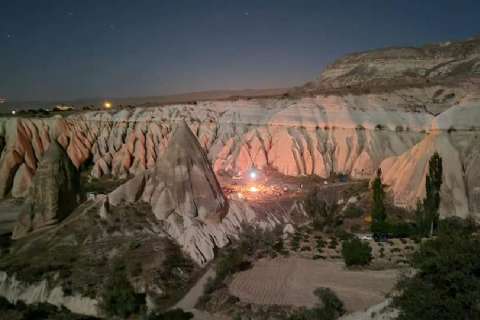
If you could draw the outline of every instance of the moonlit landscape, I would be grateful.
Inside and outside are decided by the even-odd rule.
[[[167,0],[163,1],[52,1],[5,1],[0,4],[0,274],[0,319],[25,320],[102,319],[157,320],[474,320],[480,317],[480,3],[473,1],[310,1]]]

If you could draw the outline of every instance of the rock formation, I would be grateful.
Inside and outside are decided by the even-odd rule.
[[[79,175],[77,170],[64,150],[57,142],[53,141],[39,163],[38,167],[32,181],[27,198],[23,209],[14,228],[12,237],[17,239],[26,235],[30,232],[56,223],[62,220],[73,210],[77,207],[80,188]]]
[[[111,111],[93,111],[75,114],[66,118],[45,119],[0,119],[0,136],[4,136],[5,146],[0,159],[0,198],[11,195],[15,197],[23,196],[38,163],[54,132],[77,168],[89,160],[94,164],[90,175],[97,177],[108,175],[122,177],[139,174],[155,167],[167,148],[172,132],[179,120],[186,121],[209,159],[215,172],[227,171],[233,173],[247,169],[254,165],[259,168],[267,166],[287,175],[304,175],[315,174],[325,178],[334,173],[344,173],[356,178],[370,178],[385,159],[409,154],[419,143],[421,148],[431,150],[436,140],[429,136],[434,132],[448,133],[448,139],[440,139],[459,155],[453,164],[444,163],[452,168],[455,182],[447,192],[454,191],[457,203],[452,207],[442,209],[444,215],[451,214],[465,215],[465,207],[469,214],[480,214],[480,177],[477,172],[480,150],[477,140],[480,120],[480,81],[478,75],[479,39],[456,43],[433,45],[421,48],[386,49],[351,55],[338,61],[324,71],[318,80],[300,89],[299,97],[199,102],[195,105],[182,104]],[[397,203],[413,207],[424,186],[415,176],[425,171],[404,167],[392,166],[390,161],[383,165]],[[408,185],[415,192],[406,197],[402,190]],[[416,172],[408,182],[401,171]],[[390,174],[388,167],[396,168]],[[403,181],[400,187],[395,181]]]
[[[228,211],[228,205],[206,155],[188,126],[184,121],[180,121],[173,134],[166,152],[159,160],[155,167],[138,175],[118,188],[109,195],[110,204],[118,205],[123,201],[135,202],[140,199],[145,202],[150,203],[153,212],[158,220],[169,220],[171,215],[175,215],[174,220],[197,219],[205,223],[219,223]]]
[[[200,265],[214,259],[214,247],[222,247],[229,243],[231,237],[236,237],[242,228],[242,224],[247,222],[257,225],[262,228],[270,228],[288,218],[285,214],[271,214],[267,209],[262,213],[261,218],[246,203],[238,201],[231,201],[229,206],[206,156],[197,139],[184,121],[180,121],[172,135],[167,149],[154,168],[149,169],[133,178],[112,192],[108,196],[108,203],[113,206],[118,206],[126,202],[133,203],[139,201],[148,202],[157,220],[162,223],[163,229],[182,246],[184,250]]]

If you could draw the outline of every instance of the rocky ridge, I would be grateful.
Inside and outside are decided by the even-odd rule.
[[[422,87],[443,84],[449,86],[457,86],[480,76],[480,38],[473,38],[465,41],[431,44],[420,47],[403,47],[379,49],[358,53],[350,54],[336,61],[325,69],[318,79],[307,84],[303,89],[310,91],[352,90],[363,91],[382,91],[396,89],[403,87]],[[443,98],[450,99],[454,97],[448,96]]]

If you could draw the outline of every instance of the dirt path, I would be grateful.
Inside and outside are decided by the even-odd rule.
[[[185,311],[192,312],[194,315],[194,320],[229,320],[229,318],[224,316],[217,315],[211,314],[207,312],[195,309],[195,306],[200,297],[203,295],[205,285],[210,277],[214,277],[215,273],[213,267],[210,267],[205,273],[190,290],[172,309],[179,308]]]
[[[344,269],[343,263],[337,262],[305,259],[297,257],[279,258],[271,260],[259,260],[252,269],[237,274],[229,287],[231,294],[246,302],[261,304],[271,304],[305,306],[313,306],[318,300],[313,293],[316,288],[327,287],[335,291],[339,297],[344,303],[348,311],[364,310],[370,306],[380,303],[385,299],[385,294],[389,292],[395,284],[398,272],[394,270],[370,271],[350,271]]]

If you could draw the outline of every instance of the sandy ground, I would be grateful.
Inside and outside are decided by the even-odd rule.
[[[0,201],[0,235],[3,235],[12,231],[15,223],[20,212],[22,206],[21,202],[15,199],[8,199]]]
[[[339,297],[344,303],[347,310],[351,312],[365,309],[385,300],[385,294],[391,290],[397,279],[398,271],[394,270],[370,271],[350,271],[345,269],[343,262],[337,262],[305,259],[297,257],[280,258],[261,260],[256,263],[252,269],[240,273],[236,275],[229,287],[230,293],[246,302],[258,304],[271,304],[305,306],[313,306],[318,300],[313,293],[316,288],[327,287],[335,291]]]

